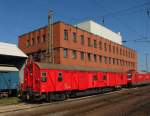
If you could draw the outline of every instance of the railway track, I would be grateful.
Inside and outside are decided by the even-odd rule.
[[[0,106],[0,114],[4,113],[17,111],[22,110],[33,108],[45,106],[53,104],[58,104],[66,102],[76,101],[86,99],[93,97],[96,97],[100,95],[92,95],[90,96],[82,97],[80,98],[70,99],[62,101],[55,102],[49,103],[44,103],[40,102],[36,104],[37,103],[21,103],[12,105],[4,106]],[[104,93],[104,95],[107,95],[120,92],[126,91],[129,89],[124,89],[120,91],[111,92],[107,93]]]
[[[4,106],[0,106],[0,114],[5,113],[17,111],[28,109],[40,107],[49,105],[52,103],[45,103],[39,102],[41,103],[21,103],[13,105]]]
[[[129,90],[127,89],[119,91],[112,92],[103,94],[101,94],[90,96],[80,98],[70,99],[63,101],[49,103],[37,104],[19,104],[14,106],[14,108],[11,107],[6,109],[6,107],[0,108],[0,115],[8,115],[15,116],[24,115],[27,113],[32,116],[51,115],[67,116],[81,114],[84,112],[86,112],[86,113],[97,109],[101,107],[105,107],[110,105],[113,104],[117,104],[120,102],[130,98],[134,98],[137,96],[141,95],[145,95],[145,93],[150,92],[150,86],[145,86],[147,87],[143,87],[139,88],[140,87],[129,89]]]
[[[85,102],[85,101],[77,105],[70,105],[67,109],[67,106],[63,109],[62,110],[60,109],[54,112],[52,112],[47,115],[44,116],[56,115],[57,116],[57,115],[62,116],[70,116],[70,115],[74,116],[78,115],[82,115],[84,116],[86,112],[87,115],[90,111],[91,111],[101,108],[106,108],[104,107],[112,106],[113,103],[114,107],[116,105],[127,99],[133,100],[135,97],[139,96],[144,95],[148,92],[150,92],[150,88],[149,87],[149,91],[140,89],[140,91],[135,91],[137,92],[131,93],[134,91],[126,92],[128,93],[123,93],[123,95],[119,93],[120,94],[114,94],[113,96],[109,96],[106,98],[97,98],[90,100],[89,100]],[[104,95],[103,97],[105,97]]]

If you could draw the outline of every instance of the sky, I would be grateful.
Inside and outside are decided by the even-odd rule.
[[[5,42],[17,44],[18,42],[18,36],[27,32],[29,32],[37,28],[47,25],[47,16],[49,10],[53,10],[54,16],[54,21],[63,21],[72,25],[76,24],[85,20],[93,20],[98,23],[102,24],[115,32],[120,32],[123,38],[127,42],[124,45],[137,51],[138,55],[138,68],[141,70],[145,70],[146,58],[146,54],[148,54],[148,58],[149,70],[150,72],[150,17],[147,11],[150,11],[150,0],[0,0],[0,41]],[[104,23],[102,22],[104,18]]]

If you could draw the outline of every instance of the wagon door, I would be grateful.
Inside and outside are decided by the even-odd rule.
[[[41,76],[40,72],[40,68],[36,65],[34,63],[33,68],[33,75],[32,73],[33,77],[32,75],[33,81],[33,90],[36,91],[40,91],[40,76]]]
[[[93,84],[93,88],[99,87],[98,86],[98,73],[94,73],[92,78]]]
[[[79,85],[78,80],[78,76],[79,72],[78,74],[79,71],[72,71],[70,77],[71,75],[71,89],[73,90],[77,90],[79,86],[78,83]]]
[[[64,91],[64,71],[63,70],[59,70],[57,71],[56,72],[56,77],[55,75],[56,81],[55,85],[56,87],[56,91]]]
[[[79,72],[78,78],[79,86],[79,90],[85,90],[89,88],[89,77],[87,72]]]
[[[72,77],[74,73],[70,71],[64,71],[64,90],[71,90],[72,88],[71,83],[72,85],[72,78],[70,77]]]
[[[103,87],[107,86],[107,82],[106,75],[101,72],[98,72],[98,87]]]
[[[24,81],[23,85],[22,85],[24,90],[29,89],[31,89],[33,84],[32,75],[32,71],[30,69],[32,68],[28,65],[27,64],[24,70]]]
[[[107,76],[108,78],[107,83],[108,81],[108,86],[112,87],[116,85],[116,75],[114,75],[114,73],[107,72]]]

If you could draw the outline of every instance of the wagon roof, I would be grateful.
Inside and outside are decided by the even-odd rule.
[[[36,63],[41,69],[51,69],[66,70],[71,70],[86,71],[95,71],[110,72],[123,72],[123,71],[115,69],[109,68],[100,68],[92,67],[78,66],[65,65],[61,64],[57,64],[43,63],[38,63],[40,62]]]

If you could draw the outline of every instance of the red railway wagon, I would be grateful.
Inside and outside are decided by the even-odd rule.
[[[144,72],[138,72],[132,71],[132,72],[128,74],[128,83],[132,84],[133,85],[138,85],[149,84],[150,82],[150,73]]]
[[[58,96],[69,97],[73,95],[78,92],[85,91],[87,92],[92,91],[99,91],[104,88],[114,88],[119,86],[119,87],[127,85],[127,74],[114,70],[110,69],[94,68],[90,68],[78,66],[69,66],[57,64],[38,63],[36,62],[28,62],[25,67],[24,72],[24,82],[21,87],[22,91],[22,96],[24,96],[24,98],[30,99],[34,99],[38,98],[43,99],[48,99],[57,98]]]

